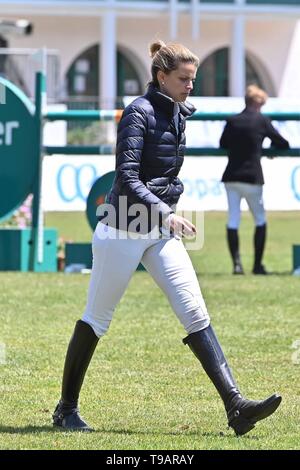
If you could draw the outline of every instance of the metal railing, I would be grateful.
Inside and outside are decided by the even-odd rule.
[[[43,50],[39,49],[9,48],[0,48],[0,75],[13,83],[25,93],[29,98],[33,100],[35,95],[35,79],[37,71],[42,70],[42,56]],[[47,97],[49,102],[59,102],[61,94],[59,72],[59,52],[56,50],[51,50],[45,49],[45,65],[47,72]]]
[[[73,110],[75,111],[55,112],[46,113],[45,118],[50,121],[60,120],[71,121],[111,121],[118,122],[122,115],[123,110]],[[99,145],[93,146],[71,145],[58,147],[56,146],[48,146],[44,147],[44,153],[50,155],[57,154],[78,155],[82,154],[91,155],[96,155],[113,154],[115,150],[114,145]],[[186,149],[186,155],[191,156],[220,156],[227,155],[227,151],[223,149],[211,147],[191,147]],[[196,112],[187,120],[196,121],[223,121],[233,115],[233,113],[224,112],[222,113],[212,113]],[[281,150],[272,147],[267,149],[263,148],[263,156],[281,156],[300,157],[300,148],[293,148]],[[300,121],[300,112],[270,112],[264,114],[272,120],[281,121]]]

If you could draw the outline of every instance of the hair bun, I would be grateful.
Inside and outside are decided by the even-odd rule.
[[[163,47],[165,46],[165,43],[163,41],[159,40],[156,41],[150,44],[149,48],[150,52],[150,57],[153,58],[158,51]]]

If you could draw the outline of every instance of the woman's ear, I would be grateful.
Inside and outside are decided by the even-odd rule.
[[[165,77],[165,73],[161,70],[160,69],[157,73],[157,78],[160,85],[163,84],[164,84]]]

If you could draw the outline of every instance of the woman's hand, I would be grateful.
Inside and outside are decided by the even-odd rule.
[[[194,236],[196,233],[196,227],[188,220],[183,217],[180,216],[175,214],[170,214],[170,215],[166,220],[166,224],[165,224],[170,231],[174,234],[175,238],[190,237]]]

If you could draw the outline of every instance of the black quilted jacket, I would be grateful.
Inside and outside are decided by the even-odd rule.
[[[220,140],[220,146],[228,150],[228,163],[222,178],[222,182],[242,182],[251,184],[264,185],[263,173],[260,158],[261,160],[263,141],[265,137],[269,137],[274,147],[280,149],[284,149],[289,148],[289,143],[278,132],[273,126],[269,118],[256,111],[245,108],[242,112],[228,119]]]
[[[112,204],[117,211],[117,219],[116,224],[117,228],[128,230],[128,226],[137,216],[132,214],[124,219],[124,213],[130,209],[134,212],[133,204],[142,204],[147,210],[148,218],[152,208],[152,214],[159,215],[161,221],[173,212],[172,206],[176,204],[183,191],[183,184],[177,176],[183,162],[185,147],[185,119],[196,110],[189,102],[179,103],[179,125],[177,129],[173,118],[174,110],[174,103],[172,99],[161,93],[155,86],[150,85],[146,94],[134,100],[124,111],[118,127],[116,154],[116,173],[113,185],[106,202]],[[122,222],[118,216],[120,205],[120,196],[127,196],[127,207],[124,212],[125,204],[122,200]],[[149,219],[148,232],[156,224]]]

